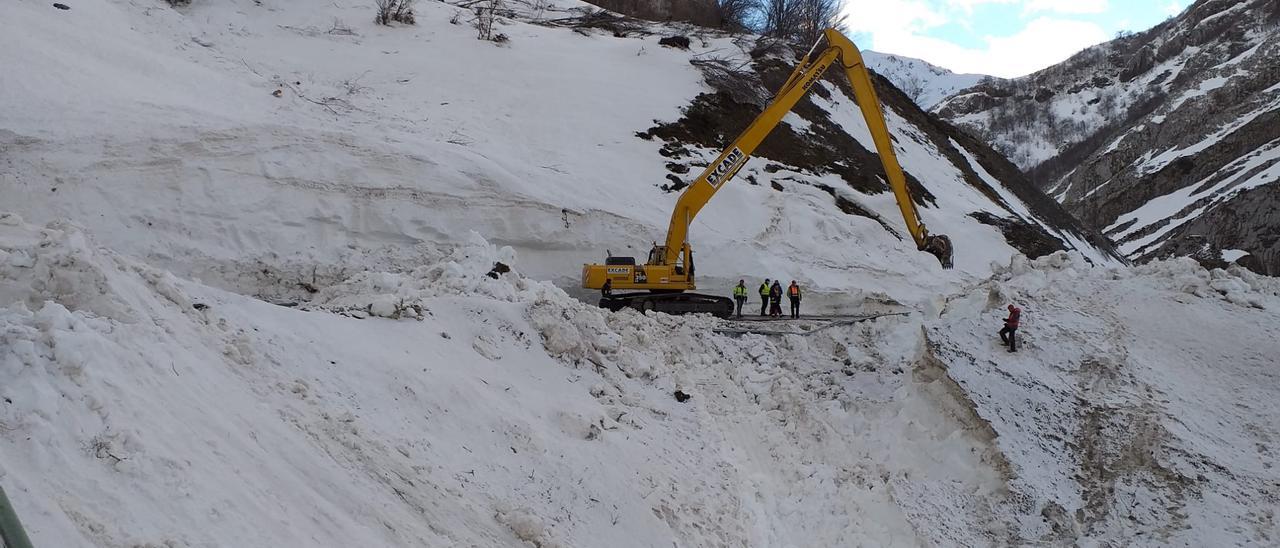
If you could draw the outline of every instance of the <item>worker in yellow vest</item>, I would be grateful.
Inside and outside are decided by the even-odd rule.
[[[738,284],[733,289],[733,296],[736,306],[736,315],[741,318],[742,315],[742,309],[747,299],[747,290],[744,280],[739,280]]]
[[[762,301],[760,316],[763,317],[767,315],[770,299],[770,280],[766,278],[759,288],[758,291]]]

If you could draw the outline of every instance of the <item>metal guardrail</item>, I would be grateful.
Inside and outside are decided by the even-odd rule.
[[[12,505],[0,486],[0,548],[32,548],[32,545],[23,528]]]

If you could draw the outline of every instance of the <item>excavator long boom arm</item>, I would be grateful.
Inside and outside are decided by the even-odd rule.
[[[948,237],[929,234],[910,195],[904,174],[894,151],[886,122],[868,72],[858,48],[838,30],[826,29],[823,36],[805,56],[772,101],[741,135],[683,192],[678,200],[671,219],[664,251],[663,264],[675,264],[688,242],[688,230],[694,218],[720,188],[738,172],[757,148],[782,119],[812,87],[831,65],[838,61],[844,69],[868,127],[900,211],[918,249],[932,253],[939,258],[944,268],[951,268],[951,246]]]

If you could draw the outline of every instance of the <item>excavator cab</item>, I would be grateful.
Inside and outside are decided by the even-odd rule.
[[[655,244],[651,250],[646,264],[661,264],[666,254],[666,247]]]

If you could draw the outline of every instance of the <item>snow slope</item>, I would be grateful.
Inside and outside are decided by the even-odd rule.
[[[435,546],[846,546],[990,546],[1078,540],[1143,545],[1265,543],[1280,533],[1267,513],[1279,475],[1269,465],[1276,437],[1275,346],[1280,283],[1242,271],[1207,273],[1192,261],[1102,270],[1063,254],[1012,263],[998,278],[950,300],[940,318],[918,312],[845,327],[777,337],[718,335],[718,319],[605,312],[515,272],[485,276],[495,260],[521,264],[512,249],[493,246],[478,237],[406,274],[368,272],[322,290],[303,309],[278,306],[181,279],[93,244],[81,230],[64,222],[37,228],[8,213],[0,218],[0,301],[0,397],[0,476],[38,545]],[[1009,299],[1026,307],[1022,351],[1006,355],[992,339],[1000,305]]]
[[[1277,281],[1240,269],[1207,271],[1188,258],[1130,268],[1081,270],[1079,262],[1057,255],[1034,262],[1015,261],[1006,272],[950,302],[939,320],[928,322],[929,350],[973,402],[977,412],[999,435],[996,441],[1013,468],[1013,491],[1045,493],[1053,502],[1042,511],[1047,537],[1063,543],[1087,539],[1106,545],[1248,546],[1276,543],[1273,438],[1269,424],[1280,412],[1273,394],[1280,371],[1275,360]],[[991,331],[1007,302],[1025,303],[1019,353],[993,356]]]
[[[993,77],[977,74],[959,74],[919,59],[892,54],[864,50],[863,57],[868,67],[887,78],[917,103],[922,109],[929,110],[945,99],[977,84],[985,79]]]
[[[657,188],[668,181],[660,144],[635,137],[658,120],[673,120],[706,86],[690,58],[739,48],[733,39],[712,37],[689,52],[656,46],[657,35],[622,37],[532,24],[573,16],[579,2],[562,1],[539,16],[519,6],[517,17],[499,23],[511,42],[502,45],[476,40],[465,10],[440,2],[423,3],[415,28],[373,26],[365,3],[222,1],[176,10],[97,0],[60,12],[33,0],[20,0],[8,8],[0,51],[4,65],[4,166],[0,184],[10,206],[38,223],[68,218],[84,224],[113,248],[174,272],[242,293],[294,299],[304,296],[299,286],[344,279],[361,260],[404,270],[418,264],[426,248],[460,242],[471,229],[523,253],[528,273],[572,287],[582,263],[599,260],[605,250],[643,255],[663,235],[674,196]],[[759,173],[764,184],[728,186],[696,221],[693,232],[705,287],[728,287],[742,275],[796,278],[818,291],[845,293],[854,270],[894,272],[866,290],[916,293],[919,284],[953,285],[1014,254],[998,230],[966,216],[973,208],[1013,219],[1016,215],[969,189],[963,162],[949,168],[939,146],[900,139],[905,167],[939,198],[924,214],[935,232],[956,235],[958,271],[941,273],[926,254],[905,253],[901,238],[871,219],[844,214],[829,195],[800,189],[780,196],[767,184],[775,175]],[[898,213],[886,195],[846,192],[848,197],[897,227]],[[848,182],[827,174],[818,182],[842,190]],[[919,132],[903,119],[894,119],[898,135]],[[921,270],[934,273],[926,280],[906,280]]]
[[[915,322],[878,322],[837,336],[733,339],[712,333],[716,320],[606,313],[512,272],[494,280],[483,274],[496,258],[513,258],[479,239],[409,275],[372,274],[324,291],[311,312],[280,307],[195,284],[104,250],[96,250],[83,233],[66,223],[38,229],[10,215],[3,218],[2,319],[3,431],[1,475],[38,545],[449,546],[576,546],[733,545],[776,546],[906,544],[950,538],[982,543],[983,514],[953,515],[944,529],[923,518],[938,505],[1000,499],[1000,479],[987,463],[990,449],[929,395],[935,382],[917,382],[905,373],[919,338]],[[352,312],[352,303],[362,300],[375,312],[391,296],[415,317],[382,310],[399,321]],[[693,401],[680,404],[670,395],[678,389],[693,393]]]

